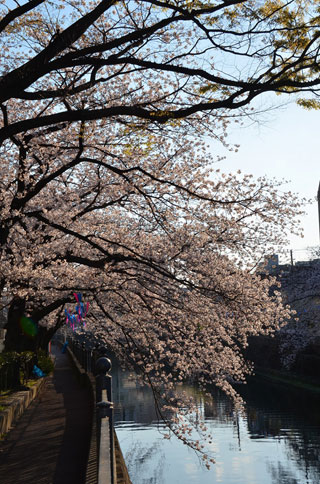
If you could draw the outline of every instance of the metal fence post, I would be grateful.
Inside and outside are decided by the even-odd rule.
[[[105,357],[100,357],[96,362],[95,367],[97,375],[96,378],[96,390],[98,427],[98,449],[99,463],[98,484],[116,484],[115,458],[114,449],[113,422],[113,413],[112,390],[111,385],[112,377],[107,374],[111,369],[111,361]]]
[[[87,371],[87,357],[86,346],[84,342],[82,342],[81,347],[81,364],[85,371]]]
[[[88,372],[92,372],[92,348],[89,348],[87,354],[87,362]]]

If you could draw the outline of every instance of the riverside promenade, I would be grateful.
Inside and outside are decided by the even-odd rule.
[[[0,484],[84,484],[88,457],[91,429],[92,407],[89,390],[79,384],[67,354],[63,354],[58,346],[52,345],[52,353],[56,359],[54,374],[48,378],[39,394],[13,428],[0,444]]]

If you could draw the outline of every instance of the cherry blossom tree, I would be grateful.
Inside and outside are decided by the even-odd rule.
[[[318,92],[319,10],[316,2],[300,1],[283,2],[279,0],[262,2],[235,0],[218,3],[203,2],[147,0],[134,2],[65,0],[54,2],[47,0],[22,1],[2,0],[2,17],[0,26],[2,55],[0,88],[3,117],[0,139],[2,143],[16,135],[34,130],[57,129],[60,124],[97,119],[117,119],[126,124],[133,123],[139,126],[156,122],[163,123],[188,117],[189,121],[199,112],[208,114],[203,120],[243,109],[250,101],[264,93]],[[300,102],[310,108],[313,102],[303,98]]]
[[[7,150],[5,175],[1,181],[3,206],[7,222],[7,237],[2,246],[1,272],[4,303],[9,295],[9,307],[6,348],[22,349],[47,342],[65,320],[64,307],[70,307],[74,292],[80,292],[91,304],[87,327],[124,362],[139,373],[151,385],[158,400],[170,406],[184,406],[192,401],[183,394],[176,398],[172,393],[177,382],[195,379],[204,386],[215,383],[236,397],[229,381],[241,381],[250,369],[242,355],[248,336],[271,333],[290,317],[290,311],[282,302],[280,293],[269,294],[274,280],[260,278],[253,270],[268,248],[273,254],[275,245],[285,241],[285,228],[297,229],[294,217],[299,209],[297,200],[290,194],[278,193],[276,183],[239,174],[224,174],[212,167],[212,161],[201,143],[197,146],[172,128],[158,134],[120,129],[113,137],[110,124],[109,143],[101,142],[98,124],[86,128],[79,122],[77,138],[73,127],[33,138],[21,157],[21,146],[14,145]],[[24,315],[37,324],[38,335],[21,334],[21,319]],[[184,417],[171,423],[171,427],[182,439],[187,425]]]
[[[300,213],[299,203],[292,194],[277,191],[278,183],[241,174],[221,174],[207,148],[208,136],[226,145],[226,134],[230,121],[248,113],[251,100],[264,93],[317,92],[319,82],[317,66],[318,21],[316,8],[305,2],[225,2],[214,4],[203,2],[122,1],[58,1],[32,0],[25,2],[1,1],[2,15],[0,23],[1,67],[0,90],[1,126],[0,233],[0,304],[9,306],[6,347],[20,350],[45,344],[65,321],[63,309],[73,300],[72,292],[81,292],[91,304],[89,330],[111,347],[119,359],[136,370],[151,385],[161,407],[180,408],[180,417],[171,418],[171,429],[183,439],[187,432],[186,415],[181,418],[182,406],[194,410],[191,398],[171,393],[178,382],[195,378],[204,388],[214,382],[237,399],[229,381],[242,381],[250,368],[241,354],[249,335],[270,334],[289,318],[291,313],[278,292],[269,293],[275,279],[263,279],[253,271],[265,253],[285,243],[285,230],[299,231],[294,216]],[[21,327],[22,317],[30,321],[27,329]],[[201,452],[197,440],[190,443]],[[300,101],[308,106],[314,101]]]

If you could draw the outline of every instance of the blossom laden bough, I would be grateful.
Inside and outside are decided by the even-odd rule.
[[[0,106],[1,110],[0,249],[0,304],[9,306],[6,347],[44,346],[65,320],[64,308],[73,301],[72,293],[81,293],[91,308],[86,328],[111,347],[119,359],[137,371],[152,388],[161,412],[166,405],[171,408],[170,426],[181,439],[186,439],[186,422],[173,417],[188,403],[190,418],[196,410],[191,398],[180,398],[171,392],[182,381],[195,379],[204,389],[216,384],[237,400],[231,381],[242,381],[251,368],[242,355],[250,335],[270,334],[292,316],[279,293],[270,291],[277,281],[259,277],[254,269],[264,255],[285,243],[286,230],[300,232],[295,217],[301,210],[295,195],[278,191],[278,182],[261,178],[255,181],[250,175],[220,173],[205,143],[209,135],[228,149],[227,132],[233,116],[246,115],[249,102],[263,92],[316,91],[319,77],[310,60],[316,61],[317,24],[306,17],[316,11],[305,9],[305,17],[295,16],[295,7],[269,2],[267,13],[252,1],[215,4],[146,0],[134,2],[94,1],[31,1],[18,5],[1,1],[0,41],[1,49]],[[34,339],[23,339],[18,331],[20,318],[29,317],[38,328]],[[293,50],[289,45],[281,11],[286,11]],[[309,27],[301,38],[301,22]]]

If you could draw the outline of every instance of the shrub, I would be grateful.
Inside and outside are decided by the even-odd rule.
[[[38,357],[38,367],[47,375],[51,373],[54,369],[54,364],[52,360],[49,356],[46,356],[43,352],[39,352]]]

